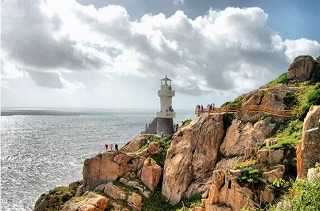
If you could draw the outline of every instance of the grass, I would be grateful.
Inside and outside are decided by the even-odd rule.
[[[182,127],[183,127],[187,126],[191,123],[192,119],[187,119],[184,121],[182,121]]]
[[[241,169],[247,167],[253,166],[253,165],[257,164],[257,160],[253,159],[249,159],[251,160],[242,161],[234,163],[234,166],[233,164],[232,169],[236,170],[237,169]]]
[[[74,196],[70,193],[70,192],[68,187],[62,186],[61,187],[57,187],[49,191],[49,194],[45,197],[48,197],[48,199],[46,199],[50,201],[49,197],[50,198],[55,198],[59,199],[55,202],[48,205],[47,210],[56,211],[60,210],[61,205],[62,205],[71,198]]]
[[[287,76],[287,73],[284,73],[277,78],[272,81],[270,81],[267,85],[267,87],[272,88],[276,86],[277,84],[281,83],[288,84],[289,82],[289,80]]]
[[[241,107],[245,99],[246,95],[244,94],[243,94],[239,96],[233,101],[230,101],[225,103],[220,106],[222,107],[226,106],[230,107],[235,108]]]

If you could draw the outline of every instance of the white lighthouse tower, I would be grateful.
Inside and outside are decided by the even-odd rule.
[[[173,132],[173,120],[176,116],[176,114],[172,106],[172,97],[176,96],[175,95],[175,91],[172,88],[171,83],[171,79],[170,79],[167,76],[161,80],[160,90],[158,90],[158,95],[160,98],[160,111],[156,112],[157,124],[157,128],[156,132],[159,136],[163,134],[164,136],[171,135]]]

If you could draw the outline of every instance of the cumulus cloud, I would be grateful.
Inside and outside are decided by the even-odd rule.
[[[285,72],[289,64],[295,56],[302,54],[310,54],[315,57],[319,51],[320,46],[318,42],[305,39],[293,40],[284,40],[275,32],[267,26],[268,15],[260,8],[228,8],[221,10],[210,9],[206,15],[191,19],[182,11],[176,11],[173,15],[168,17],[163,14],[146,14],[139,20],[132,20],[124,7],[116,5],[109,5],[98,9],[93,6],[83,6],[74,0],[60,1],[55,0],[39,1],[27,1],[5,0],[2,4],[2,27],[3,49],[10,59],[23,68],[30,68],[38,71],[29,71],[30,77],[40,86],[62,89],[67,87],[63,81],[62,72],[72,72],[76,70],[88,70],[101,73],[108,77],[125,75],[143,79],[147,78],[152,81],[157,80],[167,74],[175,81],[175,87],[178,91],[193,95],[206,94],[212,92],[240,93],[256,87],[276,77],[281,73]],[[83,88],[87,84],[84,78],[79,86]]]
[[[296,40],[285,40],[286,49],[285,53],[286,55],[289,59],[291,61],[296,57],[300,55],[303,55],[307,53],[315,58],[316,57],[320,56],[319,54],[320,48],[320,43],[319,43],[316,41],[308,40],[304,38]]]
[[[76,42],[68,35],[55,36],[60,28],[63,21],[58,15],[53,15],[52,17],[48,17],[40,8],[40,1],[28,1],[6,0],[2,2],[1,10],[2,14],[2,32],[1,30],[2,46],[3,50],[13,59],[25,66],[39,68],[44,70],[58,68],[65,68],[73,70],[81,70],[101,67],[104,64],[102,60],[79,49]]]

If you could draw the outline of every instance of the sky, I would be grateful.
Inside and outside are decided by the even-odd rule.
[[[1,0],[1,107],[94,108],[104,109],[111,108],[127,108],[158,109],[160,105],[157,91],[160,87],[160,79],[167,75],[172,81],[172,85],[177,94],[173,99],[173,109],[193,109],[198,104],[206,105],[212,103],[219,105],[232,100],[241,94],[251,91],[274,79],[286,71],[294,58],[300,55],[310,55],[316,59],[320,53],[320,1],[316,0],[205,0],[201,1],[189,0],[33,0]]]

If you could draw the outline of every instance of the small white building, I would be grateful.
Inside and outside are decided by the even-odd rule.
[[[160,111],[156,112],[155,116],[151,123],[148,125],[146,125],[146,129],[144,133],[151,134],[155,134],[167,136],[171,135],[174,132],[173,127],[173,120],[176,116],[176,114],[173,108],[172,103],[172,97],[176,96],[175,95],[175,91],[172,88],[171,79],[170,79],[166,76],[165,78],[161,79],[160,88],[160,90],[158,90],[158,95],[160,98]]]

